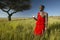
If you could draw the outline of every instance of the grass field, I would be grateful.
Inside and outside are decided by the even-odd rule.
[[[0,40],[40,40],[38,39],[45,40],[60,40],[60,17],[49,17],[48,20],[48,27],[46,28],[48,28],[42,37],[35,36],[33,35],[33,31],[35,27],[35,20],[31,18],[27,18],[23,19],[25,18],[21,19],[23,18],[20,19],[19,18],[17,19],[11,19],[13,20],[9,22],[7,19],[1,18],[0,19]]]

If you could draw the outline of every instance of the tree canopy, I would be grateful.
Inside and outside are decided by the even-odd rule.
[[[0,9],[8,14],[8,16],[12,16],[14,13],[22,11],[27,10],[31,8],[31,5],[30,2],[31,4],[30,0],[0,0]],[[9,13],[10,10],[14,11],[11,13]]]

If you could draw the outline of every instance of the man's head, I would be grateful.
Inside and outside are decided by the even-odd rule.
[[[43,11],[45,7],[46,6],[42,5],[40,7],[40,11]]]

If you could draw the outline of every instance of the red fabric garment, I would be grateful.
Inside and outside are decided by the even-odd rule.
[[[36,26],[34,30],[34,34],[37,35],[42,35],[43,33],[44,30],[45,32],[45,24],[44,26],[45,22],[45,18],[43,18],[40,14],[40,12],[38,12],[37,21],[36,22]]]

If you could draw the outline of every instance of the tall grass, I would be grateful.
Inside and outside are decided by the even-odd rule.
[[[21,20],[16,21],[18,20],[12,21],[8,22],[10,21],[4,21],[0,22],[0,40],[60,40],[60,22],[55,21],[51,23],[50,21],[53,19],[49,19],[49,23],[47,28],[48,28],[45,32],[42,37],[34,36],[33,33],[35,26],[35,21],[32,19],[19,19]],[[57,20],[57,19],[56,18],[56,20]]]

